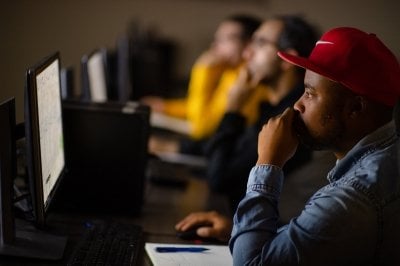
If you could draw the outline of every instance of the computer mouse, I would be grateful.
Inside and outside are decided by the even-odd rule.
[[[201,238],[199,237],[201,236],[197,235],[196,231],[198,227],[194,227],[184,231],[177,231],[176,236],[177,234],[177,237],[182,239],[185,240],[193,240]]]
[[[209,237],[202,237],[197,234],[197,232],[196,232],[199,227],[204,227],[204,225],[198,225],[200,226],[195,226],[185,231],[177,231],[176,236],[177,234],[177,237],[182,239],[185,240],[200,240],[206,242],[219,242],[217,239]]]

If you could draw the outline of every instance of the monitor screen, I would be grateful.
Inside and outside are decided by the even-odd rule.
[[[64,171],[65,166],[62,119],[60,77],[60,60],[57,52],[44,60],[35,66],[27,70],[26,79],[25,104],[25,117],[28,169],[35,217],[38,224],[41,225],[45,223],[45,213],[49,206],[57,186]]]

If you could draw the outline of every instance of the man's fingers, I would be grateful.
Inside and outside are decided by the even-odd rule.
[[[207,216],[201,213],[192,213],[186,217],[181,221],[176,224],[175,229],[179,231],[184,231],[194,226],[202,224],[206,225],[209,224],[209,219],[207,219]]]
[[[291,116],[292,118],[294,112],[293,111],[291,107],[287,107],[283,112],[275,117],[276,119],[280,118],[284,119],[282,118],[287,119],[291,119]]]
[[[205,227],[207,226],[198,228],[196,232],[199,236],[204,237],[216,237],[216,233],[214,228],[210,227]]]
[[[217,239],[221,241],[228,241],[230,237],[230,230],[227,231],[227,228],[223,228],[207,227],[199,227],[196,232],[199,236],[209,238],[213,238]]]

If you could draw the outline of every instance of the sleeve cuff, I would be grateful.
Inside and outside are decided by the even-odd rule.
[[[249,178],[247,186],[247,193],[251,192],[255,192],[267,195],[271,195],[278,198],[282,190],[283,184],[283,172],[281,168],[277,166],[273,165],[264,164],[262,165],[257,165],[252,168]]]

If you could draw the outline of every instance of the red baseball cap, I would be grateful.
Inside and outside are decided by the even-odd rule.
[[[393,107],[400,96],[400,69],[399,62],[391,51],[377,38],[375,34],[369,34],[355,28],[345,27],[339,27],[326,32],[316,44],[308,58],[300,57],[278,51],[278,55],[284,60],[293,64],[312,71],[344,85],[358,95],[362,95],[381,103]]]

